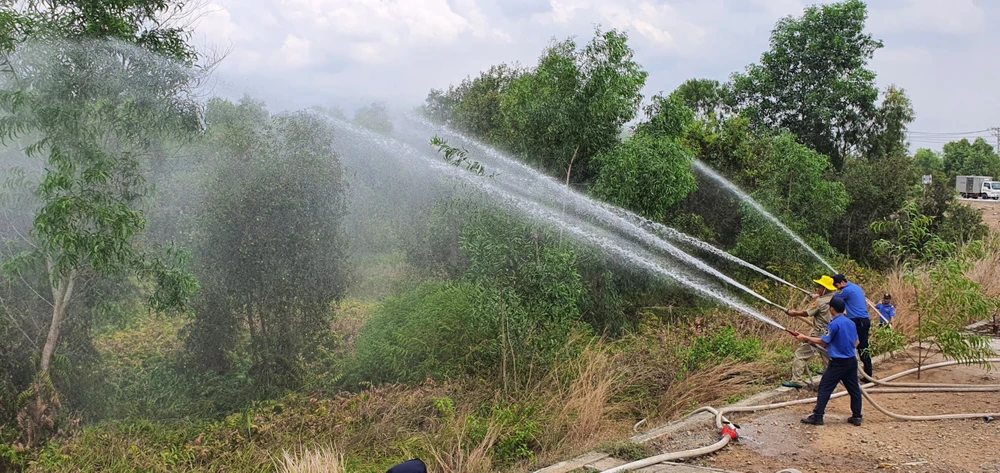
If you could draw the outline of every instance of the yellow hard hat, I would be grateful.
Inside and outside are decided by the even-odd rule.
[[[827,275],[823,275],[820,279],[812,281],[831,291],[836,291],[836,288],[833,283],[834,282],[833,278]]]

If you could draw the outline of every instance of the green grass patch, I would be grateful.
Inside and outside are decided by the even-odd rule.
[[[628,440],[624,440],[616,442],[602,445],[598,447],[597,451],[608,454],[612,457],[631,462],[651,457],[661,452],[648,443],[639,443]]]

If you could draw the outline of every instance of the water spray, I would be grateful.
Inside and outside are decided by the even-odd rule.
[[[625,228],[631,226],[639,227],[629,230],[637,230],[648,235],[641,236],[648,244],[661,245],[665,243],[651,243],[648,237],[653,236],[685,244],[742,266],[808,295],[812,293],[772,273],[716,247],[668,226],[650,220],[626,209],[620,208],[568,189],[565,185],[526,164],[505,155],[498,150],[445,126],[437,125],[418,115],[409,114],[405,117],[422,126],[439,131],[475,148],[496,161],[491,165],[499,165],[504,171],[505,178],[522,181],[515,190],[520,193],[528,193],[534,198],[552,198],[554,193],[568,199],[592,216],[603,219],[610,225]],[[720,277],[713,269],[708,271],[729,283],[757,297],[753,292],[725,277]],[[676,249],[672,245],[668,248],[659,247],[676,257]],[[803,241],[795,239],[805,246]]]
[[[670,227],[644,218],[627,210],[614,208],[608,205],[608,208],[625,215],[634,220],[641,222],[645,226],[652,228],[656,233],[663,237],[684,243],[745,267],[752,270],[773,280],[808,295],[812,295],[812,292],[802,288],[768,271],[714,246]]]
[[[694,279],[686,272],[668,265],[664,261],[654,262],[659,258],[628,240],[634,239],[662,251],[682,262],[714,276],[781,310],[785,309],[704,263],[636,225],[595,204],[593,200],[557,184],[547,195],[539,196],[536,186],[540,183],[552,182],[536,171],[519,182],[481,177],[447,164],[436,156],[430,156],[427,151],[421,152],[407,144],[335,119],[329,119],[338,129],[378,145],[397,156],[404,154],[425,161],[429,168],[457,178],[479,191],[488,194],[498,202],[517,209],[527,216],[555,226],[574,235],[577,239],[603,249],[622,258],[631,264],[671,280],[753,318],[782,330],[785,328],[753,308],[724,293],[714,290],[700,280]],[[575,210],[604,224],[599,227],[560,212],[553,206],[544,204],[544,199],[568,197],[575,206]],[[507,158],[502,161],[507,170],[521,164]]]
[[[570,203],[572,211],[602,222],[605,229],[612,229],[642,243],[658,250],[749,294],[767,304],[784,311],[785,307],[776,304],[746,286],[695,257],[681,250],[645,227],[654,226],[653,222],[626,210],[596,200],[564,185],[525,164],[504,155],[488,146],[449,130],[444,129],[450,134],[458,137],[460,141],[468,142],[496,160],[489,165],[499,168],[504,178],[494,179],[493,185],[504,188],[510,193],[519,195],[530,201],[551,207],[562,203],[560,218],[565,217],[565,204]],[[807,294],[811,293],[788,282],[781,278],[714,247],[666,226],[656,224],[657,233],[676,241],[681,241],[743,265]],[[432,128],[440,128],[422,118],[410,116],[419,124]],[[547,205],[544,201],[553,202]]]
[[[801,238],[747,194],[699,160],[695,159],[692,165],[701,172],[720,183],[727,189],[738,197],[744,202],[750,205],[762,215],[781,229],[831,271],[837,272],[819,253],[812,248]]]

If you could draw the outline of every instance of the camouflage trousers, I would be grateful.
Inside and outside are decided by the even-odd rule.
[[[802,383],[806,380],[807,374],[808,362],[816,355],[820,356],[824,369],[829,365],[830,360],[827,354],[823,350],[808,343],[802,343],[794,353],[794,360],[792,366],[792,381]]]

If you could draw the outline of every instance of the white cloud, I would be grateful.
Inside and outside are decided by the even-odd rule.
[[[789,15],[800,15],[806,6],[801,0],[750,0],[751,4],[759,8],[769,16],[772,17],[774,22],[777,22],[779,19]]]
[[[246,39],[246,34],[239,26],[234,23],[230,11],[222,5],[215,3],[207,3],[196,8],[190,13],[194,21],[193,27],[201,33],[202,39],[208,42],[226,44],[236,41]]]
[[[312,62],[311,53],[311,41],[301,38],[293,34],[288,34],[279,51],[280,60],[287,66],[293,68],[300,68],[308,65]]]
[[[382,54],[378,44],[369,42],[359,43],[351,45],[349,55],[352,58],[363,64],[377,64],[384,63],[385,59]]]
[[[232,50],[218,70],[219,80],[237,95],[247,89],[280,108],[345,101],[347,109],[363,101],[382,99],[401,102],[407,107],[421,101],[431,87],[441,88],[501,62],[532,65],[550,40],[575,36],[581,45],[590,40],[595,24],[627,31],[637,59],[650,74],[645,94],[667,91],[691,77],[708,77],[723,80],[732,72],[742,70],[768,48],[769,32],[781,17],[800,14],[806,5],[832,0],[498,0],[358,0],[228,0],[204,0],[194,38],[220,50]],[[871,62],[882,88],[891,82],[909,91],[918,117],[912,128],[927,131],[951,131],[955,128],[979,129],[995,125],[995,110],[1000,104],[1000,93],[989,82],[1000,73],[989,49],[1000,40],[1000,33],[985,26],[1000,19],[1000,2],[981,0],[869,0],[869,32],[886,43]]]
[[[544,26],[551,24],[564,25],[575,24],[598,23],[610,28],[614,28],[631,32],[633,37],[648,42],[651,46],[670,53],[682,53],[689,48],[701,44],[707,33],[692,16],[664,1],[635,1],[619,0],[615,1],[599,0],[551,0],[552,11],[547,14],[539,16],[537,22]]]

